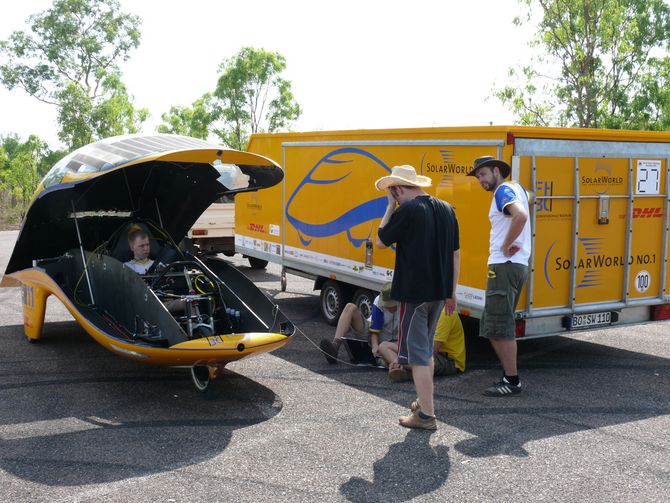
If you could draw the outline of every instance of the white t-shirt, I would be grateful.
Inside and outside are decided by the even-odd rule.
[[[148,258],[142,261],[134,259],[124,263],[124,267],[125,266],[131,269],[135,272],[141,275],[146,274],[149,269],[150,269],[154,262],[152,259]]]
[[[509,261],[527,266],[530,257],[531,245],[530,218],[527,220],[521,233],[514,242],[521,249],[511,257],[506,257],[501,249],[512,221],[511,215],[505,213],[505,208],[510,204],[517,202],[521,203],[528,214],[529,210],[528,197],[524,188],[516,182],[503,182],[494,193],[489,212],[489,219],[491,224],[490,239],[490,246],[488,264],[497,264]]]

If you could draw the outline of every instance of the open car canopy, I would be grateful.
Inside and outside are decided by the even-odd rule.
[[[154,135],[124,135],[99,141],[76,150],[59,161],[43,179],[29,208],[5,274],[30,267],[33,260],[58,256],[79,245],[75,217],[79,225],[81,243],[85,249],[94,250],[107,240],[123,223],[138,220],[151,220],[161,225],[175,242],[179,242],[197,219],[210,204],[223,195],[269,187],[279,183],[283,177],[282,169],[273,161],[260,155],[223,148],[198,139],[175,135],[158,134]]]

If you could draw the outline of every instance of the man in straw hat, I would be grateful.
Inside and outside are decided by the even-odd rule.
[[[480,336],[489,339],[502,365],[504,373],[499,383],[485,390],[483,395],[495,397],[517,396],[522,391],[517,366],[517,349],[515,333],[515,312],[519,297],[528,275],[528,265],[531,248],[530,224],[528,219],[529,207],[529,197],[525,190],[516,182],[505,182],[505,178],[510,175],[511,169],[507,163],[489,156],[485,156],[475,159],[473,170],[467,175],[476,177],[482,188],[494,194],[489,211],[489,219],[491,224],[485,306],[480,325]]]
[[[333,365],[337,360],[338,352],[343,340],[348,335],[352,338],[360,340],[369,341],[372,354],[376,357],[381,357],[380,344],[397,340],[398,319],[398,303],[391,298],[391,284],[387,283],[382,286],[380,294],[374,298],[370,318],[365,319],[356,305],[352,303],[346,304],[338,321],[334,337],[332,341],[327,338],[322,339],[320,347],[327,361]]]
[[[458,278],[460,261],[458,223],[452,207],[447,203],[428,195],[423,189],[431,185],[431,179],[417,174],[412,165],[394,166],[390,175],[379,179],[375,182],[377,190],[387,190],[387,207],[379,226],[377,246],[383,248],[396,244],[395,264],[391,297],[400,302],[400,321],[398,339],[398,359],[390,365],[390,372],[402,372],[403,366],[408,365],[412,367],[412,375],[418,398],[412,405],[412,414],[400,418],[399,423],[405,427],[433,430],[437,428],[433,402],[433,340],[436,324],[443,306],[447,315],[451,315],[456,309],[455,291]]]

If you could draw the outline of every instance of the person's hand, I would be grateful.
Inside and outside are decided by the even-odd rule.
[[[389,369],[391,370],[396,369],[403,368],[403,366],[399,364],[397,359],[389,363]]]
[[[371,347],[372,352],[374,356],[379,356],[379,351],[378,353],[379,348],[378,344],[372,344]]]
[[[391,188],[387,188],[387,207],[391,208],[395,208],[396,204],[396,200],[392,193]]]
[[[453,297],[445,299],[444,311],[447,316],[449,316],[455,312],[457,308],[456,296]]]
[[[515,254],[520,250],[520,246],[514,243],[510,244],[512,245],[502,247],[502,251],[505,257],[511,257]]]

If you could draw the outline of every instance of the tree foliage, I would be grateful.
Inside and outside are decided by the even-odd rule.
[[[534,12],[539,12],[541,16],[536,37],[530,44],[544,52],[521,70],[510,69],[509,74],[516,83],[497,90],[495,94],[502,102],[511,106],[520,123],[531,125],[554,125],[603,128],[670,129],[670,56],[670,8],[664,0],[520,0],[527,10],[524,19],[516,19],[517,24],[532,22]]]
[[[218,80],[214,95],[219,100],[224,127],[213,132],[232,148],[245,149],[250,134],[266,131],[273,132],[287,126],[301,115],[301,110],[293,96],[290,82],[282,78],[281,74],[286,68],[285,58],[279,54],[246,46],[230,59],[224,60],[220,66],[221,75]]]
[[[192,108],[176,106],[171,107],[170,111],[162,115],[163,124],[159,125],[158,130],[161,133],[166,133],[179,134],[204,139],[208,139],[210,126],[219,118],[221,111],[215,104],[211,93],[207,93],[193,103]]]
[[[279,54],[249,47],[242,49],[233,57],[223,61],[219,68],[220,73],[214,93],[207,93],[193,103],[192,108],[173,106],[168,113],[162,115],[163,123],[158,128],[159,132],[179,133],[202,138],[214,136],[230,147],[245,150],[250,134],[260,132],[273,132],[286,128],[301,115],[301,110],[291,91],[291,83],[280,75],[286,68],[285,58]]]
[[[35,135],[31,135],[26,142],[21,142],[18,136],[11,135],[4,137],[0,137],[0,208],[3,217],[1,223],[15,223],[23,218],[34,193],[40,181],[48,171],[65,153],[61,151],[52,151],[47,144]]]
[[[55,0],[51,8],[28,18],[29,32],[14,31],[6,41],[0,41],[0,81],[9,90],[19,88],[40,101],[58,106],[59,138],[70,147],[74,148],[111,133],[135,132],[148,113],[142,109],[136,112],[120,78],[119,63],[126,61],[132,49],[138,47],[140,39],[139,17],[120,12],[118,0]]]

